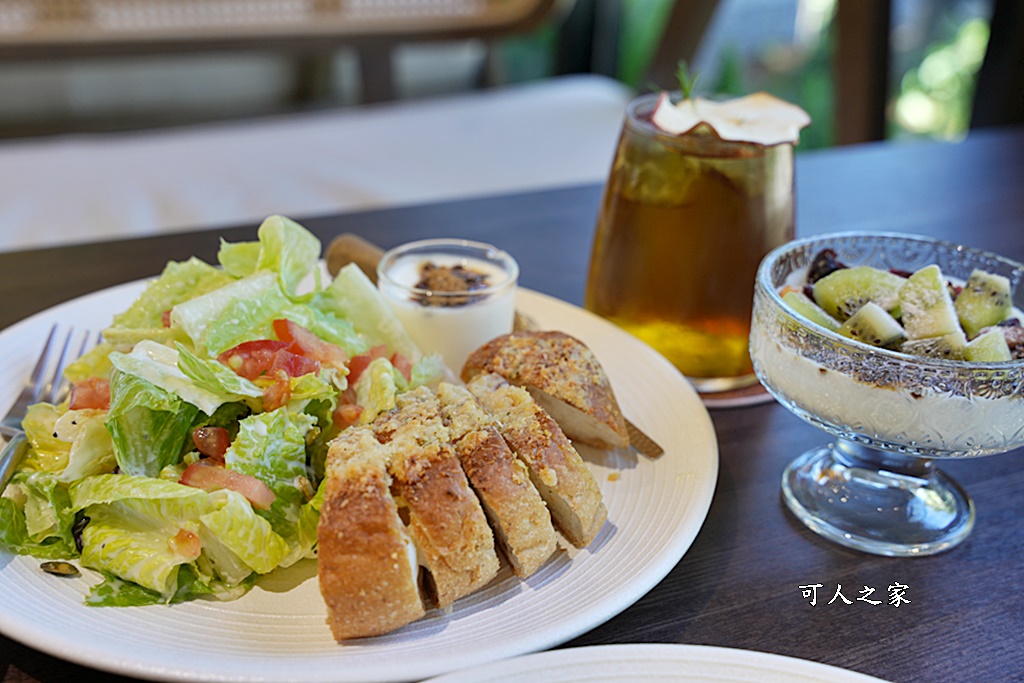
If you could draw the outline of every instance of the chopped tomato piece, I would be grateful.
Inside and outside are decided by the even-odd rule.
[[[340,346],[320,339],[316,334],[304,327],[290,320],[284,319],[273,320],[273,326],[275,333],[281,341],[290,343],[289,351],[343,370],[347,355]]]
[[[391,356],[390,361],[395,368],[404,376],[407,381],[411,381],[412,362],[403,355],[397,352],[396,352]]]
[[[319,372],[320,366],[320,362],[304,356],[296,354],[286,349],[281,349],[276,352],[273,361],[268,371],[268,374],[274,375],[277,370],[282,370],[288,375],[292,377],[299,377],[306,374]]]
[[[109,410],[110,404],[110,386],[108,380],[96,377],[90,377],[83,382],[72,386],[69,406],[70,410],[89,409]]]
[[[378,358],[387,358],[387,351],[385,345],[379,345],[370,349],[367,353],[354,356],[349,362],[349,369],[348,380],[350,384],[356,382],[371,362]]]
[[[169,328],[171,325],[171,308],[162,312],[161,316],[162,326],[165,328]]]
[[[205,426],[194,429],[191,437],[198,451],[203,455],[222,460],[230,444],[230,436],[228,430],[222,427],[209,426]]]
[[[201,542],[199,537],[195,533],[183,528],[169,541],[168,545],[171,552],[179,556],[193,560],[199,557],[201,550]]]
[[[332,416],[334,424],[339,428],[344,429],[357,423],[363,411],[363,407],[353,404],[340,404],[336,409]]]
[[[269,370],[273,364],[276,352],[289,346],[287,342],[271,340],[257,340],[242,343],[220,354],[217,359],[242,377],[251,380],[255,380]]]
[[[270,412],[287,404],[291,397],[291,386],[288,374],[283,369],[274,370],[274,383],[270,385],[263,390],[263,407],[265,411]]]
[[[255,509],[268,509],[276,498],[276,494],[263,482],[255,477],[230,470],[222,466],[211,464],[205,460],[200,460],[187,467],[179,480],[179,483],[208,491],[213,491],[225,489],[236,491],[245,497]]]

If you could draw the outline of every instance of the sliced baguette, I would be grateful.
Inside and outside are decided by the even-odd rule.
[[[441,418],[436,396],[424,387],[401,395],[397,409],[377,418],[373,426],[380,429],[377,438],[386,438],[390,456],[390,473],[393,479],[393,492],[400,507],[405,508],[408,516],[408,529],[430,578],[436,606],[444,609],[458,599],[482,587],[496,575],[500,565],[495,548],[493,535],[483,510],[456,456]]]
[[[492,373],[484,373],[477,376],[466,386],[493,420],[512,450],[526,465],[533,483],[546,503],[555,524],[570,543],[577,547],[585,547],[594,539],[606,520],[607,512],[595,479],[557,423],[537,404],[526,390],[509,384],[503,377]]]
[[[531,481],[525,464],[514,455],[488,415],[466,388],[442,382],[438,390],[442,416],[455,444],[455,452],[490,521],[496,538],[517,577],[529,577],[557,550],[557,538],[547,507]]]
[[[320,589],[327,607],[327,621],[336,640],[342,640],[385,634],[422,617],[425,612],[419,588],[419,569],[414,545],[406,531],[390,491],[391,479],[387,472],[387,452],[368,428],[349,428],[331,443],[326,462],[325,496],[318,527],[318,570]]]
[[[555,419],[566,435],[575,441],[605,449],[626,448],[630,442],[626,424],[606,373],[591,350],[579,340],[562,332],[550,331],[518,331],[492,339],[470,355],[462,370],[462,379],[467,382],[480,373],[487,372],[498,374],[512,384],[526,388],[546,412]]]

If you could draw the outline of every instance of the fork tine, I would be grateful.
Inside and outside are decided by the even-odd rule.
[[[45,401],[52,404],[58,403],[58,399],[68,384],[63,375],[66,366],[72,358],[76,358],[81,355],[81,351],[75,355],[70,354],[71,347],[71,343],[74,333],[74,327],[69,329],[62,348],[56,368],[50,378],[49,385],[46,389],[48,393]],[[80,348],[84,349],[86,341],[88,340],[88,334],[87,332]]]
[[[42,352],[26,383],[26,389],[30,386],[32,387],[31,398],[24,391],[19,398],[19,403],[24,398],[30,398],[30,400],[36,400],[45,393],[48,382],[45,374],[45,370],[49,364],[51,355],[55,347],[54,342],[58,329],[58,325],[54,324],[51,329],[46,341]]]

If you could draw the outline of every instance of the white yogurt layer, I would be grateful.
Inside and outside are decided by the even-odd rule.
[[[772,337],[770,326],[755,326],[752,342],[752,353],[767,384],[798,408],[848,433],[856,433],[887,444],[925,451],[957,451],[967,455],[1003,451],[1024,443],[1024,401],[1012,398],[965,397],[926,389],[914,390],[883,387],[861,381],[847,374],[826,368]]]
[[[448,367],[458,374],[469,354],[484,343],[512,330],[515,306],[515,282],[510,281],[509,274],[496,264],[474,258],[456,257],[442,253],[418,253],[396,259],[389,268],[388,277],[392,282],[380,281],[379,288],[395,314],[423,352],[428,354],[439,353]],[[422,305],[417,299],[414,289],[421,278],[421,267],[427,262],[448,267],[459,265],[487,276],[487,289],[458,294],[467,299],[466,303],[453,306]]]

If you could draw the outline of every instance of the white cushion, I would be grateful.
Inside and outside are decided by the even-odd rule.
[[[273,212],[297,217],[605,181],[630,92],[618,82],[596,76],[575,76],[439,99],[151,132],[72,136],[4,143],[0,149],[0,250],[11,250],[259,221]]]

